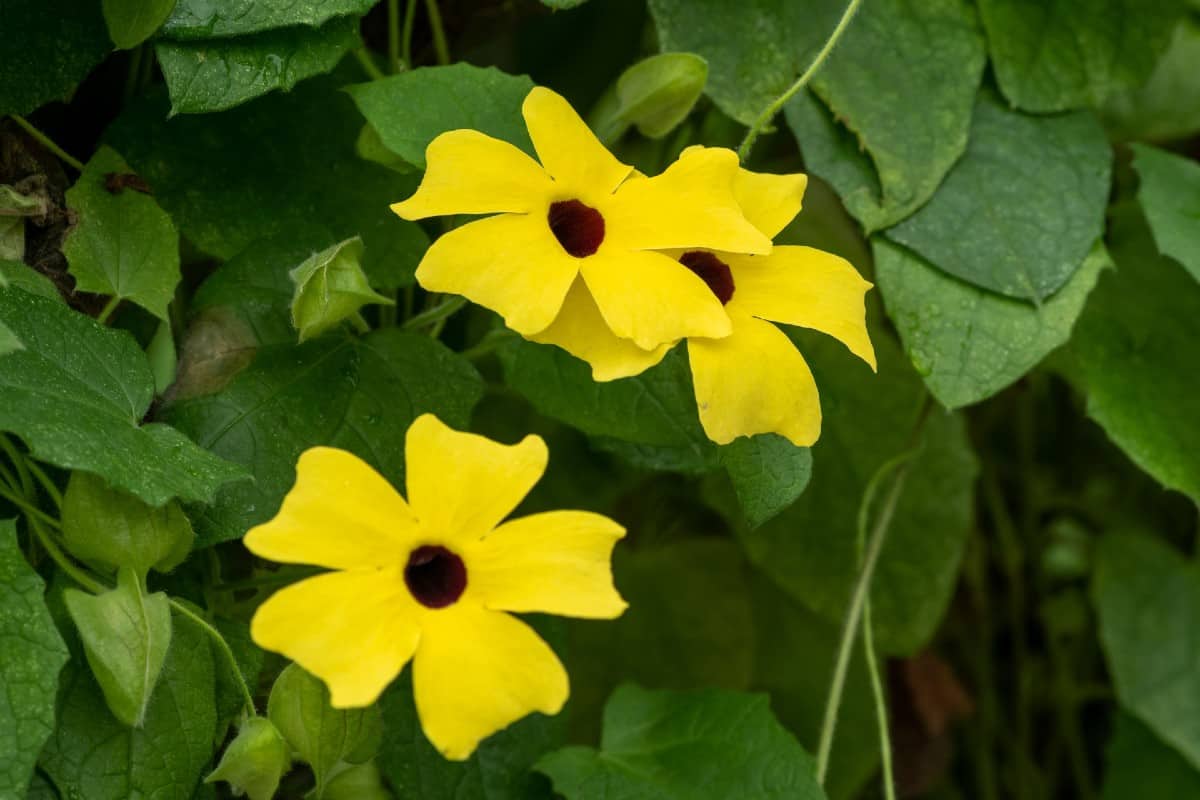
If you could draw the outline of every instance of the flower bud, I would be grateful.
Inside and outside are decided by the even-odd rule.
[[[625,71],[601,98],[590,116],[589,123],[602,142],[614,142],[633,124],[644,135],[651,138],[662,138],[686,118],[703,92],[707,77],[707,62],[692,53],[663,53],[642,60]]]
[[[205,778],[205,784],[223,780],[229,784],[234,795],[244,794],[252,800],[269,800],[274,796],[282,777],[289,767],[290,763],[287,744],[278,730],[267,718],[254,717],[245,721],[240,728],[238,734],[226,749],[216,769]]]
[[[316,337],[348,319],[362,321],[357,312],[365,305],[374,303],[393,304],[391,300],[373,291],[361,266],[363,244],[360,238],[354,237],[313,255],[291,271],[290,276],[295,287],[291,308],[293,324],[299,333],[300,342]]]

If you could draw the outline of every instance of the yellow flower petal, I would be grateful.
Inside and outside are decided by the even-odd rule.
[[[642,349],[629,340],[618,337],[609,328],[582,279],[577,278],[569,291],[557,318],[548,328],[530,337],[531,341],[556,345],[591,365],[593,379],[599,382],[609,381],[638,374],[658,363],[672,347],[673,343],[663,344],[651,350]]]
[[[630,174],[632,167],[621,163],[603,146],[566,100],[552,90],[542,87],[535,87],[524,100],[522,111],[530,136],[541,163],[560,186],[568,191],[605,194],[610,193]]]
[[[820,331],[836,338],[875,370],[876,361],[865,318],[865,294],[873,285],[861,277],[847,260],[812,247],[778,246],[769,255],[749,257],[730,255],[727,261],[733,273],[735,293],[728,307],[730,312],[742,311],[761,318]]]
[[[429,247],[415,274],[420,284],[429,291],[459,294],[500,314],[511,328],[527,336],[545,329],[556,317],[583,260],[568,255],[551,232],[544,213],[527,215],[502,215],[472,222],[443,235]]]
[[[405,501],[389,483],[364,462],[349,452],[327,447],[317,447],[305,451],[297,462],[297,481],[285,498],[277,515],[271,520],[250,530],[244,538],[245,545],[258,556],[278,562],[310,564],[337,569],[391,565],[406,557],[415,542],[416,520]]]
[[[633,251],[611,255],[603,251],[583,260],[581,269],[585,282],[609,328],[619,337],[632,340],[641,349],[650,350],[688,336],[720,337],[728,335],[730,328],[728,316],[719,301],[702,279],[678,262],[658,253]]]
[[[799,447],[811,446],[820,435],[821,414],[816,384],[804,359],[786,335],[772,324],[746,315],[735,314],[732,335],[720,340],[689,339],[688,346],[696,398],[702,427],[712,441],[725,445],[738,437],[770,432],[782,435]]]
[[[612,583],[611,554],[616,541],[625,535],[624,528],[606,517],[592,513],[576,511],[557,511],[531,515],[503,524],[468,551],[473,595],[489,609],[518,612],[539,612],[585,618],[616,618],[627,606]]]
[[[407,200],[393,204],[390,209],[403,218],[413,220],[434,216],[456,214],[487,214],[499,212],[527,212],[546,205],[554,189],[552,180],[536,162],[513,145],[477,131],[464,129],[446,132],[435,138],[426,151],[427,168],[418,190]]]
[[[734,193],[738,203],[747,219],[766,236],[772,239],[791,222],[800,211],[808,179],[806,175],[801,173],[779,175],[739,169],[734,185]]]
[[[606,221],[608,241],[620,248],[653,250],[674,248],[691,249],[702,248],[757,254],[769,252],[772,242],[746,219],[736,201],[733,190],[738,164],[736,154],[724,148],[698,148],[685,153],[660,175],[652,178],[636,178],[626,181],[600,209]]]
[[[430,413],[415,419],[406,435],[406,463],[408,498],[423,530],[432,533],[439,542],[450,544],[478,539],[490,532],[516,507],[545,471],[549,455],[544,440],[532,434],[516,445],[503,445],[478,435],[453,430]]]
[[[528,625],[506,614],[463,603],[429,614],[414,662],[413,680],[416,705],[426,736],[447,759],[466,760],[481,740],[536,710],[550,715],[560,711],[569,693],[567,674],[556,655]]]
[[[257,611],[251,623],[251,637],[262,648],[285,655],[328,684],[334,708],[362,707],[374,702],[412,656],[420,638],[419,621],[423,610],[411,599],[403,580],[402,565],[383,569],[367,569],[328,573],[296,583],[272,595]]]

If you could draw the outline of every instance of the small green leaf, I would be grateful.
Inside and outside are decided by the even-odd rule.
[[[266,30],[300,25],[316,27],[337,16],[361,16],[373,7],[378,0],[239,0],[178,0],[162,31],[164,36],[175,39],[204,39],[240,36]]]
[[[1200,130],[1200,73],[1194,66],[1200,62],[1200,21],[1186,16],[1177,24],[1170,47],[1159,59],[1152,75],[1141,87],[1113,94],[1101,111],[1111,136],[1119,140],[1173,141],[1187,138]]]
[[[595,105],[588,118],[589,125],[601,141],[610,143],[620,138],[630,126],[636,126],[644,136],[660,139],[681,123],[691,111],[703,92],[707,77],[707,62],[692,53],[662,53],[644,59],[625,70]]]
[[[60,0],[51,11],[43,0],[4,0],[2,13],[5,36],[0,36],[0,117],[12,114],[27,114],[48,102],[66,98],[93,67],[100,63],[112,48],[99,4],[93,0]]]
[[[289,91],[300,81],[332,70],[349,50],[360,46],[357,17],[346,17],[332,20],[319,28],[300,27],[284,28],[234,38],[191,41],[160,40],[155,49],[171,97],[171,114],[207,113],[230,108],[272,91]]]
[[[68,235],[62,247],[78,289],[132,300],[163,320],[167,319],[167,309],[180,278],[179,239],[174,224],[152,197],[136,189],[115,187],[109,182],[110,176],[130,174],[132,170],[112,148],[102,146],[87,164],[78,181],[66,194],[68,206],[78,214],[79,222]]]
[[[569,747],[544,756],[536,767],[552,779],[556,790],[568,800],[588,800],[601,797],[611,800],[723,800],[745,796],[750,786],[758,800],[823,800],[827,797],[815,778],[815,761],[772,716],[767,695],[710,690],[689,692],[648,691],[628,683],[614,692],[605,710],[601,748]]]
[[[282,777],[290,765],[288,745],[276,727],[268,719],[261,717],[252,717],[241,724],[237,735],[226,748],[216,768],[204,780],[205,784],[220,781],[227,782],[235,796],[246,795],[252,800],[272,800]]]
[[[1200,797],[1200,772],[1190,764],[1175,750],[1162,741],[1144,724],[1126,712],[1117,712],[1115,729],[1107,749],[1102,800],[1177,800],[1190,797]]]
[[[323,683],[295,664],[291,664],[277,678],[268,700],[268,717],[297,755],[312,767],[317,783],[316,797],[321,798],[334,769],[340,762],[362,763],[375,756],[382,734],[382,724],[379,708],[375,706],[359,709],[335,709],[330,706],[328,691]]]
[[[133,569],[123,568],[118,573],[117,587],[99,596],[72,589],[65,590],[64,600],[83,642],[89,664],[101,687],[110,710],[122,722],[133,727],[142,727],[149,702],[163,665],[171,638],[171,612],[167,596],[161,592],[147,595],[141,579]]]
[[[888,237],[908,247],[939,268],[977,286],[1017,298],[1039,302],[1062,287],[1077,270],[1096,241],[1101,238],[1110,185],[1111,150],[1098,121],[1090,111],[1046,117],[1033,117],[1003,108],[993,99],[983,95],[976,106],[968,149],[931,200],[915,214],[888,231]]]
[[[0,430],[15,433],[25,441],[35,458],[64,468],[83,470],[104,476],[111,486],[126,490],[150,505],[159,506],[174,497],[209,502],[222,484],[245,477],[244,470],[201,449],[175,429],[159,423],[141,424],[154,395],[153,378],[143,352],[128,332],[109,329],[63,305],[60,300],[36,296],[12,285],[0,289],[0,320],[18,337],[25,348],[0,357]]]
[[[1200,281],[1200,163],[1145,145],[1135,144],[1133,165],[1140,178],[1138,197],[1160,252],[1180,262],[1196,279]]]
[[[288,273],[295,288],[291,305],[292,322],[298,332],[301,343],[336,327],[344,321],[356,317],[363,306],[369,304],[382,304],[393,305],[394,301],[372,290],[360,264],[363,251],[362,240],[354,237],[312,255]]]
[[[994,395],[1035,367],[1048,353],[1066,343],[1090,293],[1102,271],[1112,265],[1104,246],[1098,244],[1064,287],[1039,307],[984,290],[946,274],[906,249],[877,237],[873,243],[878,287],[910,359],[934,396],[950,410],[975,403]]]
[[[1184,0],[1160,0],[1148,4],[1139,0],[1059,0],[1047,3],[1035,0],[979,0],[980,11],[988,36],[993,66],[999,86],[1013,106],[1035,112],[1053,112],[1101,104],[1115,87],[1137,87],[1147,79],[1185,5]]]
[[[742,437],[720,448],[720,458],[732,482],[747,523],[753,528],[762,524],[786,508],[802,494],[811,476],[812,460],[810,449],[797,447],[784,438],[775,434],[763,434],[752,437]]]
[[[1092,593],[1099,617],[1100,636],[1121,705],[1139,718],[1166,743],[1180,752],[1195,767],[1200,768],[1200,696],[1195,689],[1195,666],[1200,660],[1200,643],[1193,634],[1200,625],[1200,568],[1149,535],[1123,533],[1106,535],[1100,542]]]
[[[155,33],[171,13],[176,0],[102,0],[102,7],[108,30],[113,42],[120,49],[130,49],[140,44]]]
[[[377,130],[384,145],[409,163],[424,170],[426,146],[440,133],[461,128],[470,128],[514,144],[532,155],[533,149],[521,113],[522,103],[535,84],[526,76],[513,76],[494,68],[479,68],[463,62],[447,66],[423,67],[368,83],[352,85],[346,88],[364,117]],[[421,114],[411,113],[412,108],[421,108]]]
[[[0,521],[0,685],[5,686],[4,701],[0,703],[0,797],[22,798],[31,778],[38,755],[54,726],[58,675],[68,657],[67,649],[55,626],[44,600],[45,584],[27,563],[18,546],[15,523],[10,520]]]
[[[65,547],[77,558],[115,570],[125,566],[144,579],[150,569],[166,573],[183,561],[190,551],[194,537],[192,526],[176,501],[171,501],[159,508],[154,508],[124,492],[109,488],[101,477],[81,472],[72,474],[65,493],[62,511],[62,528]]]

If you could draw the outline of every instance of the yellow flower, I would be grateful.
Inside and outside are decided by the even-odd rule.
[[[696,275],[657,250],[673,248],[709,248],[746,253],[767,253],[771,242],[746,220],[732,193],[738,158],[731,150],[696,148],[656,178],[629,180],[634,171],[607,151],[561,96],[538,86],[524,100],[523,115],[540,164],[514,146],[473,130],[453,130],[440,135],[427,147],[427,170],[415,195],[391,207],[401,217],[412,220],[448,214],[495,214],[444,234],[428,249],[415,275],[422,286],[431,291],[459,294],[500,314],[511,328],[528,337],[542,331],[555,319],[569,293],[594,301],[609,329],[648,350],[686,336],[723,337],[730,332],[730,321],[721,305]]]
[[[540,513],[501,523],[544,473],[548,456],[544,441],[533,435],[510,447],[451,429],[428,413],[413,422],[406,439],[407,502],[377,473],[349,452],[318,446],[299,458],[296,483],[274,519],[247,532],[245,543],[255,554],[275,561],[316,565],[333,570],[278,591],[257,610],[251,625],[252,638],[263,648],[284,654],[327,683],[334,708],[370,705],[411,659],[416,707],[426,736],[448,759],[467,759],[482,739],[534,711],[557,714],[568,696],[568,676],[555,654],[530,627],[507,612],[541,612],[587,618],[614,618],[627,607],[611,583],[610,552],[625,530],[604,516],[575,510]]]
[[[874,369],[876,363],[865,320],[864,296],[870,286],[845,259],[810,247],[777,245],[767,255],[749,255],[694,248],[667,251],[704,281],[724,307],[732,323],[732,335],[722,338],[688,337],[688,349],[700,420],[709,439],[725,445],[738,437],[770,432],[780,434],[799,446],[811,446],[820,435],[821,415],[817,386],[805,360],[788,337],[771,322],[810,328],[836,337]],[[587,294],[571,292],[558,318],[547,328],[529,339],[559,346],[591,364],[595,380],[604,381],[635,375],[661,361],[671,344],[649,351],[611,333]],[[773,238],[799,213],[807,180],[805,175],[771,175],[739,170],[734,190],[746,216],[765,235]],[[682,157],[703,148],[689,148]]]

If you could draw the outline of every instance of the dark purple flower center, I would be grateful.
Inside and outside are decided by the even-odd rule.
[[[443,608],[457,601],[466,588],[467,576],[465,565],[459,556],[444,547],[436,545],[422,545],[411,553],[404,572],[406,584],[415,598],[423,605],[430,608]]]
[[[589,256],[596,252],[604,239],[605,231],[604,217],[596,210],[575,199],[552,202],[548,214],[548,224],[553,234],[567,253],[578,258]]]
[[[732,274],[728,265],[716,257],[713,253],[706,251],[690,251],[683,254],[679,259],[681,263],[702,279],[723,305],[728,303],[733,296],[735,287]]]

